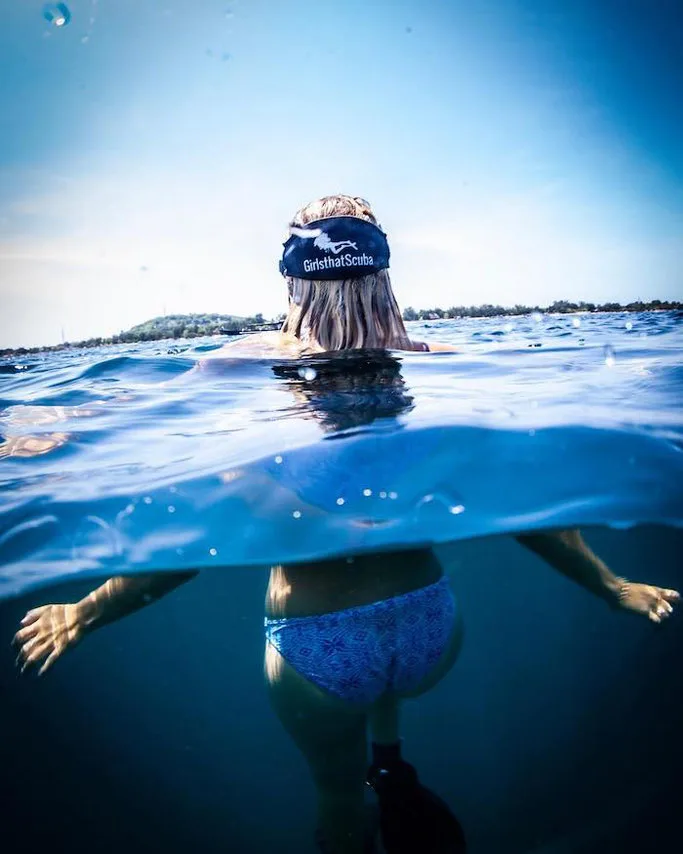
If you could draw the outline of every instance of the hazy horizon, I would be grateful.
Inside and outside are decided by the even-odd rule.
[[[576,2],[552,13],[538,3],[510,0],[472,4],[452,0],[372,5],[355,0],[342,4],[203,1],[200,11],[176,3],[74,0],[68,25],[57,27],[43,19],[43,3],[0,1],[4,24],[0,34],[0,274],[1,292],[0,347],[43,346],[69,340],[111,335],[164,313],[277,314],[286,310],[286,292],[276,268],[287,222],[298,206],[319,195],[346,191],[369,198],[390,238],[392,279],[400,306],[549,304],[558,299],[598,302],[683,298],[683,117],[680,110],[683,14],[675,2]]]

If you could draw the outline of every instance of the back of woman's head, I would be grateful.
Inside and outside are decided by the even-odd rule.
[[[366,348],[385,348],[410,349],[410,344],[391,285],[388,271],[384,269],[360,277],[335,280],[321,280],[287,277],[289,293],[289,311],[282,331],[300,341],[308,352]],[[369,203],[362,199],[344,195],[322,197],[297,211],[289,227],[302,227],[319,220],[334,217],[355,217],[378,225]]]

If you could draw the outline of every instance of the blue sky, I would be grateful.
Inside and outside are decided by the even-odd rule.
[[[303,202],[331,192],[348,192],[370,198],[391,241],[393,283],[401,304],[419,306],[483,303],[547,303],[560,298],[600,301],[683,297],[683,15],[670,0],[604,0],[600,3],[438,0],[346,3],[263,0],[176,2],[169,0],[73,0],[70,23],[60,28],[46,23],[41,2],[0,0],[0,306],[0,347],[54,343],[60,340],[110,334],[164,312],[279,313],[287,305],[277,263],[287,220]]]

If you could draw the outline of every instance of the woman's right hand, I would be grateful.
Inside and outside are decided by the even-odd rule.
[[[36,608],[28,612],[21,622],[21,627],[12,641],[19,649],[16,664],[21,666],[21,672],[44,661],[39,671],[39,675],[44,674],[61,655],[80,641],[85,631],[79,619],[79,608],[73,604],[51,604]]]

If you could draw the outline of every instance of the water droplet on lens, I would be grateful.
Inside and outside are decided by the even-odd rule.
[[[275,463],[279,465],[280,463],[281,465],[283,461],[283,457],[281,455],[277,455],[274,459]]]
[[[610,344],[604,346],[604,358],[605,364],[609,367],[614,366],[616,360],[614,348]]]
[[[43,16],[46,21],[56,27],[62,27],[68,24],[71,19],[71,13],[68,7],[65,3],[59,3],[55,4],[46,4],[43,8]]]
[[[170,514],[175,513],[176,509],[175,506],[171,505],[169,505],[167,509]]]
[[[342,497],[340,497],[336,499],[336,504],[340,506],[344,504],[345,503],[345,499]]]
[[[540,323],[542,320],[542,314],[538,312],[533,312],[531,315],[531,319],[536,323]]]
[[[302,513],[298,510],[294,510],[292,514],[293,518],[297,519],[301,518]]]
[[[512,331],[514,327],[512,323],[506,323],[503,328],[506,333]]]
[[[298,369],[298,375],[303,379],[310,381],[315,379],[317,375],[315,369],[308,367],[302,367]]]
[[[398,496],[397,493],[392,491],[393,492],[389,492],[388,497],[393,500],[397,499]]]
[[[626,321],[625,325],[625,329],[628,331],[632,330],[633,326],[633,325],[632,321]]]
[[[216,556],[217,554],[217,549],[215,548],[210,548],[209,550],[209,554],[212,556]]]
[[[574,328],[578,328],[581,326],[581,322],[580,318],[576,317],[572,319],[572,325]]]
[[[363,495],[366,497],[370,497],[372,494],[372,490],[368,488],[367,488],[363,490]]]
[[[449,511],[451,514],[458,515],[464,512],[466,508],[461,504],[460,504],[449,507]]]

